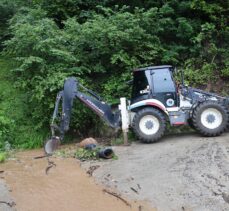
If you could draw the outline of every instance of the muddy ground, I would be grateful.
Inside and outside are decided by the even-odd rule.
[[[131,211],[129,210],[139,211],[139,206],[144,211],[155,210],[148,206],[146,202],[138,202],[129,200],[122,196],[120,199],[103,191],[104,187],[96,185],[93,178],[88,175],[80,166],[80,162],[78,160],[71,158],[49,158],[49,163],[47,158],[35,159],[33,158],[44,154],[41,149],[35,151],[28,151],[17,153],[14,158],[0,165],[0,211],[65,211],[118,211]],[[111,193],[120,194],[115,190],[105,188]]]
[[[217,138],[205,138],[194,133],[192,134],[168,136],[159,142],[154,144],[133,143],[132,145],[127,147],[121,146],[113,148],[119,158],[117,161],[93,162],[85,162],[82,166],[86,169],[94,165],[101,165],[93,174],[99,184],[118,189],[122,193],[131,199],[144,200],[148,201],[160,211],[182,211],[186,210],[201,211],[229,211],[229,132]]]
[[[0,201],[8,202],[11,204],[0,203],[0,210],[7,211],[19,210],[24,211],[30,210],[33,211],[71,210],[88,211],[118,211],[133,210],[140,211],[155,210],[153,207],[160,211],[224,211],[229,210],[229,132],[220,137],[212,138],[204,138],[193,132],[192,134],[174,135],[167,136],[157,143],[151,144],[144,144],[137,142],[132,143],[131,146],[117,146],[113,148],[118,157],[118,160],[92,161],[80,162],[72,158],[49,158],[56,166],[48,163],[47,158],[37,159],[33,158],[44,153],[40,150],[17,153],[15,158],[0,165],[0,178]],[[109,194],[103,192],[104,188],[118,194],[129,203],[131,207],[121,200]],[[96,165],[100,166],[92,172],[93,177],[89,177],[86,171]],[[47,166],[52,166],[46,175]]]

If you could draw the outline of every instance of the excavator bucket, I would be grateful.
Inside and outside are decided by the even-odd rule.
[[[51,139],[49,139],[45,142],[44,149],[45,153],[48,155],[52,155],[55,150],[58,149],[58,148],[60,144],[60,138],[56,136],[52,136],[54,137],[51,137]]]

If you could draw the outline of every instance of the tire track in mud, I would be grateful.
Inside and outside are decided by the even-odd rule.
[[[145,145],[141,143],[134,143],[129,147],[117,147],[114,149],[119,158],[115,161],[100,162],[100,168],[96,171],[94,175],[99,183],[116,188],[122,193],[127,195],[133,199],[142,200],[147,200],[160,211],[169,211],[173,210],[180,211],[228,211],[229,209],[229,133],[219,137],[205,138],[194,134],[168,137],[161,141],[151,145]],[[140,184],[141,188],[137,195],[130,187],[137,187],[136,184]],[[88,168],[91,164],[84,163],[83,167]],[[93,165],[98,164],[96,161]],[[128,179],[133,177],[134,180]],[[109,174],[109,178],[105,177]]]
[[[183,182],[189,191],[182,193],[182,197],[186,200],[188,199],[191,203],[203,208],[198,209],[198,206],[194,209],[202,211],[204,206],[208,210],[229,210],[229,204],[227,199],[229,198],[229,149],[217,142],[212,142],[208,143],[205,143],[193,150],[187,150],[186,155],[182,157],[176,159],[176,162],[172,164],[169,170],[171,172],[181,172],[183,177]]]

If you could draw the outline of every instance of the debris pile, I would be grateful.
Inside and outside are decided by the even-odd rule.
[[[76,151],[75,156],[75,157],[81,160],[95,159],[100,158],[106,159],[110,159],[114,157],[114,153],[112,149],[110,148],[100,148],[102,147],[98,146],[98,142],[93,138],[90,137],[83,140],[79,143],[76,145],[79,147],[81,147]]]

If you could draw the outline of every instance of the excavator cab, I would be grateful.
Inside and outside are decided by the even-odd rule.
[[[165,66],[153,66],[134,70],[133,77],[134,75],[133,82],[132,93],[131,104],[145,100],[150,99],[156,99],[160,101],[166,107],[178,107],[179,105],[179,101],[176,83],[173,77],[174,68],[173,67],[168,65],[163,65]]]

